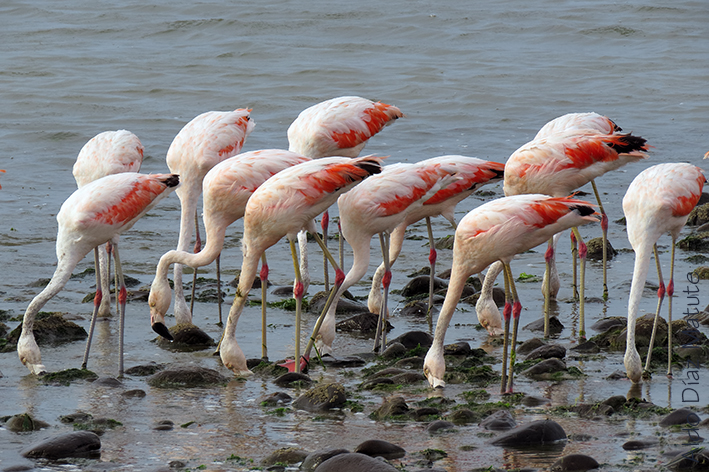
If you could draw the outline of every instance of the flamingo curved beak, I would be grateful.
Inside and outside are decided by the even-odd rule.
[[[165,324],[160,322],[157,322],[152,324],[152,329],[159,335],[171,341],[175,340],[174,339]]]

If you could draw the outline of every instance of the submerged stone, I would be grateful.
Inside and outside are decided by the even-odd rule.
[[[697,413],[687,408],[681,408],[676,410],[675,410],[663,418],[659,423],[660,426],[665,427],[676,425],[683,425],[687,424],[692,425],[698,425],[701,421],[701,419]]]
[[[516,422],[508,410],[499,410],[486,417],[480,424],[481,427],[487,430],[498,431],[507,431],[517,426]]]
[[[215,370],[196,366],[177,366],[160,371],[147,379],[148,385],[157,388],[185,388],[208,387],[226,384],[229,379]]]
[[[339,454],[321,463],[314,471],[317,472],[398,472],[398,469],[382,460],[373,458],[364,454],[356,453]]]
[[[420,346],[426,348],[430,347],[432,345],[433,337],[432,335],[426,332],[422,331],[411,331],[405,333],[398,337],[392,340],[391,343],[399,342],[404,345],[406,349],[410,350]]]
[[[393,417],[399,417],[407,415],[410,410],[404,398],[400,396],[396,396],[384,400],[382,405],[370,415],[371,418],[377,420],[381,420]]]
[[[406,452],[402,447],[383,440],[374,439],[372,440],[368,440],[361,443],[355,448],[354,452],[364,454],[373,457],[382,457],[386,459],[397,459],[405,456]]]
[[[435,420],[427,425],[426,431],[432,434],[441,432],[446,431],[455,430],[455,424],[450,421],[444,420]]]
[[[41,458],[53,460],[69,457],[94,457],[100,454],[101,442],[99,436],[92,432],[86,431],[77,431],[52,437],[30,446],[21,452],[24,457],[31,458]]]
[[[300,386],[307,386],[311,385],[313,381],[310,377],[302,373],[288,372],[278,377],[274,382],[277,386],[287,388],[285,387],[290,387],[297,383],[299,387]]]
[[[429,291],[430,278],[427,274],[423,276],[418,276],[410,280],[401,291],[401,295],[405,297],[411,297],[417,295],[425,294],[428,295]],[[447,281],[434,276],[434,291],[436,291],[447,287]]]
[[[370,333],[374,334],[376,332],[379,315],[369,312],[365,307],[365,312],[357,314],[336,323],[336,330],[342,332],[351,332]],[[394,328],[386,319],[385,324],[387,332]]]
[[[288,447],[279,449],[270,454],[261,461],[261,465],[266,466],[277,464],[295,464],[303,461],[308,456],[308,452],[292,447]]]
[[[518,427],[499,436],[490,442],[491,445],[506,447],[516,447],[523,446],[540,445],[552,443],[566,439],[567,437],[565,432],[559,424],[552,420],[539,420]]]
[[[196,350],[200,350],[212,348],[216,345],[215,341],[205,332],[197,326],[191,323],[181,323],[169,328],[169,332],[174,337],[173,341],[168,340],[160,335],[157,339],[157,345],[163,348],[176,351],[181,351],[190,352]]]
[[[331,449],[329,450],[324,450],[316,451],[311,453],[305,458],[300,466],[299,470],[306,472],[311,472],[315,470],[320,464],[329,459],[337,455],[351,452],[346,449]]]
[[[587,241],[587,259],[592,260],[602,261],[603,257],[603,237],[598,237]],[[606,246],[607,260],[611,260],[617,253],[610,242],[610,240],[606,240]]]
[[[555,315],[549,318],[549,330],[551,335],[556,335],[562,332],[564,328],[564,326]],[[544,331],[544,319],[542,318],[525,325],[523,329],[531,331]]]
[[[535,359],[547,359],[554,358],[563,359],[566,355],[566,348],[560,345],[554,344],[540,346],[535,349],[526,356],[526,360]]]
[[[77,324],[64,318],[61,313],[54,313],[40,312],[37,316],[34,323],[33,331],[36,342],[40,346],[61,344],[86,339],[88,335],[85,329]],[[7,335],[7,344],[2,348],[2,352],[9,352],[15,350],[17,346],[17,342],[21,333],[22,323],[21,323]]]
[[[37,431],[50,426],[48,423],[37,419],[28,413],[24,413],[10,417],[5,424],[5,428],[15,433]]]
[[[341,384],[335,383],[319,385],[308,391],[295,400],[292,404],[294,408],[300,409],[312,412],[322,412],[330,410],[334,408],[340,408],[345,404],[346,400],[345,388]]]
[[[550,470],[553,472],[578,472],[587,471],[593,469],[597,469],[600,465],[594,458],[581,454],[570,454],[559,459],[551,466]]]

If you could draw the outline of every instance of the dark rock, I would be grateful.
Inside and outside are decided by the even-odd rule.
[[[336,313],[339,314],[347,314],[368,313],[369,311],[367,306],[361,303],[342,297],[341,297],[337,304]],[[311,297],[308,307],[308,311],[312,313],[319,314],[321,313],[326,303],[330,293],[322,291]]]
[[[161,336],[157,337],[157,345],[165,349],[173,351],[188,352],[212,348],[216,345],[215,341],[205,332],[202,329],[191,323],[180,323],[168,329],[173,338],[173,342]]]
[[[289,403],[293,400],[291,396],[284,392],[276,392],[266,397],[261,400],[261,405],[264,406],[272,407]]]
[[[380,385],[394,385],[395,383],[391,378],[387,377],[375,377],[364,382],[358,387],[362,390],[370,390]]]
[[[602,261],[603,257],[603,241],[602,237],[598,237],[587,241],[587,260],[593,260]],[[606,244],[607,260],[611,260],[617,253],[611,244],[610,240],[606,240]]]
[[[671,460],[664,465],[669,469],[682,471],[687,470],[700,470],[702,471],[709,470],[709,450],[701,448],[692,448],[676,452]]]
[[[550,404],[551,400],[546,398],[531,396],[525,396],[522,400],[522,404],[528,407],[535,407]]]
[[[37,431],[50,426],[49,424],[43,421],[35,419],[33,416],[28,413],[24,413],[10,417],[5,424],[5,428],[15,433]]]
[[[492,445],[504,447],[512,447],[548,444],[566,439],[566,433],[560,425],[552,420],[539,420],[521,426],[503,434],[491,441]]]
[[[426,431],[430,433],[438,433],[444,431],[450,430],[454,430],[456,426],[452,422],[444,420],[437,420],[427,424]]]
[[[441,413],[439,409],[431,407],[421,407],[409,412],[409,417],[416,421],[420,421],[425,420],[432,416],[439,416]]]
[[[480,424],[481,427],[487,430],[498,431],[506,431],[514,428],[518,425],[508,410],[499,410],[486,417]]]
[[[399,472],[396,468],[387,463],[382,460],[373,458],[364,454],[356,453],[343,453],[335,456],[321,463],[314,471],[317,472]]]
[[[609,398],[600,403],[613,407],[614,411],[618,411],[624,406],[626,402],[626,398],[621,395],[617,395]]]
[[[340,408],[345,404],[346,400],[345,388],[341,384],[335,383],[330,383],[317,386],[303,394],[292,403],[293,407],[311,412],[324,412],[334,408]]]
[[[428,301],[418,300],[413,300],[408,302],[399,310],[398,314],[403,317],[424,318],[427,316],[428,310]]]
[[[650,439],[638,440],[630,440],[623,444],[622,448],[625,450],[640,450],[658,446],[660,442],[654,438],[648,438]]]
[[[121,395],[126,398],[143,398],[147,395],[145,391],[141,389],[133,389],[122,392]]]
[[[593,341],[589,340],[571,348],[572,351],[579,354],[592,354],[599,353],[600,349],[598,345]]]
[[[365,312],[357,314],[336,323],[336,330],[340,332],[350,332],[369,333],[373,334],[376,332],[379,315],[370,312],[365,308]],[[388,320],[385,320],[386,330],[390,331],[393,327]]]
[[[85,329],[77,324],[64,318],[61,313],[54,313],[40,312],[37,316],[34,323],[33,331],[36,342],[40,346],[61,344],[85,339],[88,335]],[[8,352],[16,349],[17,342],[21,333],[22,322],[6,336],[7,344],[2,348],[2,352]]]
[[[447,355],[462,356],[466,356],[470,354],[472,350],[468,342],[462,341],[450,344],[444,346],[444,354]]]
[[[111,377],[99,377],[98,379],[94,380],[92,386],[96,386],[112,388],[118,388],[123,386],[122,382],[115,378]]]
[[[323,462],[337,455],[342,454],[349,453],[348,449],[333,449],[329,450],[322,450],[313,452],[308,455],[304,460],[300,466],[299,470],[306,472],[312,472]]]
[[[100,454],[101,442],[99,436],[92,432],[86,431],[76,431],[52,437],[30,446],[21,452],[21,455],[28,458],[42,458],[53,460],[68,457],[95,457]]]
[[[545,345],[538,348],[529,353],[526,357],[527,360],[534,359],[547,359],[554,358],[563,359],[566,355],[566,348],[560,345],[553,344],[551,345]]]
[[[181,367],[177,366],[163,370],[153,375],[147,379],[148,385],[157,388],[185,388],[206,387],[226,384],[229,379],[215,370],[196,366],[187,366]]]
[[[447,418],[450,421],[456,425],[462,425],[472,423],[476,421],[478,417],[472,410],[465,408],[455,409]]]
[[[587,471],[592,469],[596,469],[599,467],[599,463],[594,459],[592,457],[580,454],[570,454],[559,459],[552,465],[550,470],[553,472],[576,472]]]
[[[404,356],[409,350],[401,343],[397,342],[391,342],[384,351],[381,356],[385,359],[393,359]]]
[[[426,381],[426,377],[422,373],[417,371],[418,372],[407,372],[395,375],[390,379],[396,384],[414,384]]]
[[[284,297],[292,297],[293,293],[293,289],[292,286],[279,286],[269,292],[273,295]]]
[[[331,355],[326,355],[321,357],[322,363],[327,366],[340,368],[345,367],[357,367],[362,366],[366,364],[365,360],[358,356],[335,357]]]
[[[541,347],[547,345],[541,338],[534,337],[524,342],[519,346],[517,347],[516,352],[521,355],[528,354]]]
[[[289,372],[280,376],[274,380],[274,384],[280,387],[286,388],[291,387],[295,382],[299,386],[308,386],[312,384],[312,379],[308,376],[302,373]]]
[[[705,204],[699,204],[692,210],[688,216],[686,224],[688,225],[695,226],[702,225],[709,222],[709,204],[703,203]]]
[[[564,328],[564,326],[559,320],[557,316],[551,316],[549,320],[549,325],[550,335],[556,335],[562,332]],[[523,329],[531,331],[544,331],[544,318],[532,322],[523,327]]]
[[[676,425],[683,425],[687,424],[695,426],[699,424],[701,420],[697,413],[687,408],[681,408],[672,412],[663,418],[659,423],[660,426],[665,427]]]
[[[590,327],[593,330],[597,332],[605,332],[612,328],[617,327],[625,327],[627,324],[627,319],[624,317],[611,317],[599,320]]]
[[[408,298],[417,295],[426,294],[426,296],[429,292],[430,277],[427,275],[422,276],[418,276],[410,280],[401,291],[401,295]],[[434,291],[436,291],[447,287],[447,281],[434,276]]]
[[[410,410],[404,398],[400,396],[396,396],[384,400],[383,404],[371,414],[371,417],[376,420],[380,420],[393,417],[398,417],[407,415]]]
[[[408,357],[398,360],[394,365],[394,367],[409,369],[414,369],[418,370],[423,368],[424,358],[422,357]]]
[[[405,333],[391,341],[390,344],[397,342],[403,344],[407,350],[413,349],[419,346],[426,348],[431,346],[433,340],[433,336],[426,332],[422,331],[411,331]]]
[[[135,366],[128,369],[125,372],[126,375],[139,376],[149,376],[154,374],[159,371],[164,369],[167,366],[164,364],[159,364],[152,362],[148,364]]]
[[[268,466],[276,464],[295,464],[303,461],[308,456],[308,452],[291,447],[279,449],[270,454],[261,461],[261,466]]]
[[[575,412],[582,418],[594,418],[599,417],[608,416],[612,415],[615,411],[612,407],[606,404],[599,403],[597,404],[591,404],[581,403],[569,407],[571,411]]]
[[[174,429],[174,422],[170,420],[162,420],[158,422],[157,422],[155,426],[152,429],[156,431],[170,431]]]
[[[550,359],[547,359],[531,367],[523,372],[522,374],[531,377],[538,377],[547,374],[552,374],[556,372],[565,371],[566,367],[565,363],[559,359],[554,358]]]
[[[381,370],[370,375],[371,378],[390,377],[407,372],[407,370],[405,369],[394,367],[389,367]]]
[[[374,439],[365,441],[358,445],[354,450],[355,453],[359,453],[367,455],[371,457],[382,457],[385,459],[397,459],[405,456],[406,452],[402,447],[383,440]]]

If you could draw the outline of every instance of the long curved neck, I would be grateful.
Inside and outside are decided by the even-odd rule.
[[[234,300],[230,309],[226,326],[224,332],[225,337],[235,338],[237,322],[242,313],[246,303],[249,292],[255,279],[261,254],[251,250],[245,247],[239,281]]]
[[[70,278],[73,270],[78,263],[87,254],[71,254],[58,260],[57,267],[49,283],[31,302],[28,306],[23,317],[22,332],[27,334],[32,332],[36,315],[49,300],[62,290]]]
[[[651,244],[644,243],[642,246],[636,249],[636,253],[633,276],[631,286],[628,305],[627,334],[627,348],[635,347],[635,329],[639,306],[647,277],[650,261],[650,256],[652,248]]]
[[[434,336],[433,345],[438,348],[442,348],[446,331],[463,292],[467,278],[472,274],[463,273],[460,265],[458,265],[454,259],[452,267],[451,275],[444,302],[437,321]]]

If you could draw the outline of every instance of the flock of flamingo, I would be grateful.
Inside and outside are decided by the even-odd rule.
[[[367,307],[380,315],[374,350],[386,346],[384,321],[388,315],[387,298],[392,266],[400,253],[407,226],[426,219],[430,241],[431,284],[437,262],[429,219],[442,214],[456,229],[450,281],[423,370],[432,388],[445,386],[444,338],[468,277],[488,269],[476,310],[479,321],[492,336],[504,335],[501,392],[513,391],[513,368],[521,307],[510,266],[513,257],[548,241],[543,289],[545,297],[545,332],[548,336],[549,302],[560,289],[553,253],[560,233],[571,228],[580,264],[578,291],[580,336],[585,336],[583,304],[586,248],[576,227],[600,220],[605,240],[608,223],[594,179],[625,164],[648,158],[646,139],[623,132],[611,119],[595,113],[571,113],[552,120],[529,142],[513,153],[505,164],[457,155],[440,156],[413,164],[398,163],[385,166],[381,156],[358,157],[368,139],[403,115],[397,107],[357,97],[340,97],[319,103],[303,111],[288,129],[289,150],[269,149],[240,153],[245,141],[255,126],[248,109],[203,113],[185,125],[170,145],[166,158],[171,174],[139,174],[144,149],[137,137],[126,130],[104,132],[91,139],[82,149],[72,170],[79,187],[63,204],[58,214],[57,268],[46,288],[32,300],[25,313],[17,349],[20,360],[34,375],[46,372],[33,332],[34,317],[45,304],[64,287],[77,263],[94,250],[97,288],[83,364],[86,368],[96,317],[110,314],[109,277],[111,255],[115,262],[119,324],[119,375],[123,374],[123,335],[126,295],[118,249],[119,236],[174,189],[182,203],[178,247],[161,256],[149,296],[151,326],[160,336],[173,339],[164,321],[173,297],[168,280],[169,265],[174,264],[174,313],[176,324],[192,324],[192,312],[183,295],[182,264],[197,268],[218,260],[228,225],[243,217],[242,266],[235,297],[217,350],[224,365],[238,375],[249,375],[245,356],[237,342],[237,323],[257,274],[259,262],[263,301],[262,356],[267,358],[265,308],[268,267],[265,251],[286,237],[290,243],[295,273],[293,295],[296,300],[295,356],[286,366],[298,372],[304,368],[314,347],[324,354],[332,352],[335,335],[335,308],[343,292],[363,278],[369,266],[371,238],[378,234],[384,259],[373,278]],[[673,240],[670,279],[666,289],[659,268],[658,315],[665,293],[669,296],[669,322],[671,318],[675,240],[698,201],[706,180],[701,169],[691,164],[674,163],[651,166],[634,178],[623,200],[629,239],[636,254],[628,311],[627,347],[624,362],[632,384],[642,383],[642,368],[634,337],[639,302],[652,253],[661,234],[670,233]],[[305,348],[301,350],[301,303],[309,284],[306,231],[311,233],[325,256],[325,286],[329,290],[329,265],[336,274],[330,295]],[[353,250],[353,264],[346,275],[327,247],[328,208],[337,202],[342,235]],[[505,196],[476,207],[456,224],[454,213],[456,205],[483,185],[503,180]],[[492,285],[500,272],[504,273],[505,301],[502,315],[492,299]],[[591,181],[599,206],[574,198],[574,191]],[[206,242],[203,248],[198,229],[197,206],[202,193]],[[316,230],[315,217],[322,216],[323,239]],[[604,292],[607,296],[604,245]],[[189,247],[196,233],[194,252]],[[574,293],[578,289],[574,267]]]

